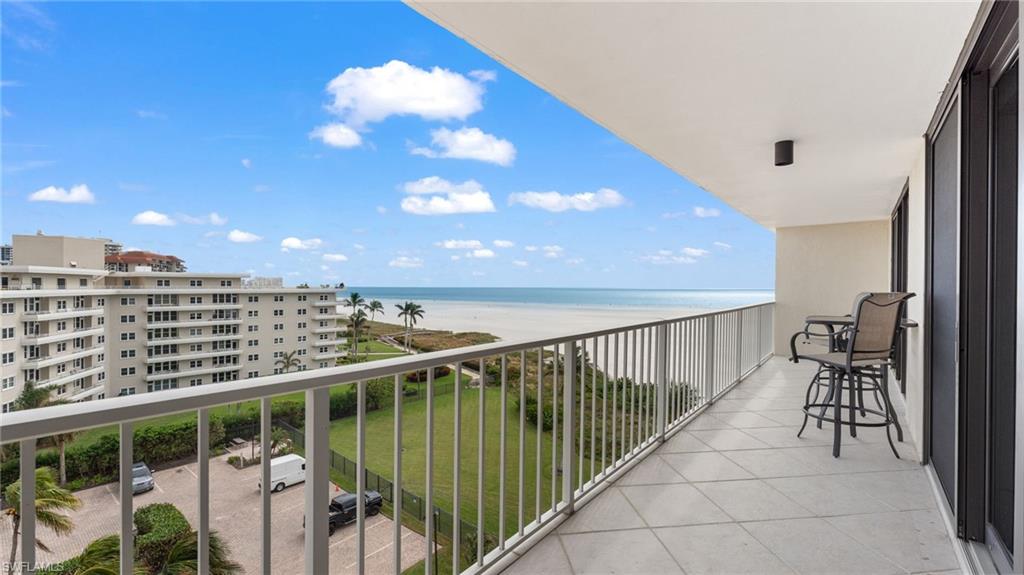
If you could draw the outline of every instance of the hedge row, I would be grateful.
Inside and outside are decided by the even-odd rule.
[[[155,503],[143,507],[134,512],[134,520],[137,531],[135,542],[138,557],[141,562],[148,565],[159,565],[168,556],[170,551],[181,535],[189,532],[191,528],[186,518],[174,505],[167,503]]]

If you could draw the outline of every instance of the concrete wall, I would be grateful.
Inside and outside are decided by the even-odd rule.
[[[15,265],[27,265],[61,267],[73,267],[87,269],[104,269],[104,255],[105,245],[109,240],[98,238],[82,238],[63,236],[50,236],[38,235],[16,235],[12,237]]]
[[[919,449],[923,442],[924,400],[923,372],[924,346],[925,240],[925,144],[922,138],[918,158],[914,164],[909,177],[908,210],[908,290],[918,295],[908,301],[907,314],[909,319],[915,320],[921,325],[917,328],[909,330],[907,336],[907,365],[905,402],[907,409],[907,420],[903,428],[910,433]]]
[[[784,357],[789,357],[789,341],[792,334],[802,328],[804,317],[813,314],[840,315],[850,313],[855,296],[864,291],[888,291],[890,284],[890,224],[888,220],[862,222],[777,228],[776,233],[776,286],[775,353]]]

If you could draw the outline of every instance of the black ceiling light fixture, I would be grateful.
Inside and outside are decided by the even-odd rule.
[[[774,147],[774,166],[787,166],[793,164],[793,154],[794,144],[793,140],[784,140],[775,142]]]

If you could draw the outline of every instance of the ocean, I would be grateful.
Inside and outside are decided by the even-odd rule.
[[[479,288],[437,287],[352,287],[338,293],[339,299],[346,297],[353,290],[368,300],[377,299],[388,302],[411,301],[422,304],[426,302],[459,302],[493,304],[517,304],[620,308],[661,308],[722,309],[770,301],[774,299],[774,292],[770,290],[692,290],[569,288]]]

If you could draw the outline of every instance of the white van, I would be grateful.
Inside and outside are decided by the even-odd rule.
[[[271,486],[272,492],[277,492],[282,491],[285,487],[304,482],[306,465],[303,457],[294,454],[290,454],[271,459],[270,466]],[[258,486],[262,489],[261,481]]]

